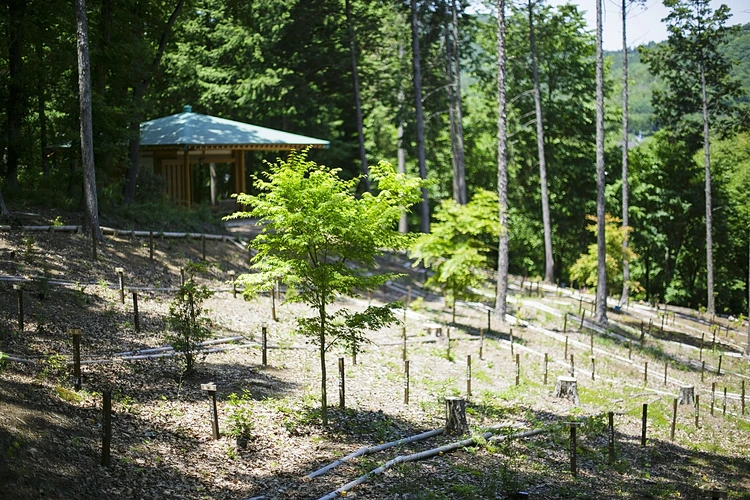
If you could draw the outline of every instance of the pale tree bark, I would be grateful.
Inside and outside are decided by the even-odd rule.
[[[596,298],[596,310],[595,321],[602,326],[607,324],[606,302],[607,296],[606,253],[605,226],[605,201],[604,192],[605,188],[604,155],[604,115],[603,92],[603,61],[602,38],[602,0],[596,0],[596,159],[597,181],[597,237],[598,259]]]
[[[415,104],[419,173],[422,180],[426,179],[426,167],[424,137],[424,123],[422,103],[421,70],[418,17],[416,0],[411,0],[411,19],[412,41],[412,56],[413,74],[415,93]],[[424,185],[421,189],[422,194],[421,215],[421,232],[425,233],[429,233],[430,229],[430,214],[428,193],[427,189]]]
[[[131,137],[129,141],[129,163],[126,175],[126,180],[124,188],[124,203],[131,204],[135,196],[138,170],[139,166],[140,126],[140,122],[143,121],[143,111],[138,111],[133,118],[130,124]],[[137,105],[141,102],[146,93],[151,81],[159,66],[166,48],[168,37],[186,0],[179,0],[171,14],[161,35],[160,42],[150,68],[145,78],[135,83],[133,90],[133,102]]]
[[[216,164],[212,162],[209,165],[210,190],[210,203],[212,206],[217,204],[217,179]]]
[[[452,84],[454,96],[453,102],[455,109],[454,113],[455,119],[456,155],[454,175],[454,199],[460,204],[464,205],[468,202],[467,195],[465,168],[464,144],[463,135],[461,85],[460,74],[460,63],[457,3],[453,0],[452,5],[452,60],[454,68],[452,72],[453,80]]]
[[[402,82],[399,80],[398,103],[398,116],[397,139],[397,168],[399,173],[406,173],[406,154],[404,146],[404,131],[405,127],[403,110],[405,97]],[[406,212],[403,212],[399,221],[399,231],[404,234],[408,232],[408,224]],[[398,50],[399,62],[401,62],[403,55],[403,45],[400,40]]]
[[[537,143],[540,177],[545,255],[545,276],[544,281],[550,283],[554,281],[554,261],[552,251],[551,228],[546,166],[542,109],[536,46],[533,19],[533,1],[528,0],[528,9],[529,35],[531,53],[536,119]]]
[[[708,104],[705,73],[705,65],[701,61],[701,82],[702,104],[705,166],[705,193],[706,227],[707,291],[707,313],[712,316],[715,312],[714,281],[712,235],[712,206],[711,183],[710,160],[709,126],[708,109]]]
[[[622,89],[622,138],[623,142],[622,149],[622,225],[625,229],[629,224],[629,195],[628,172],[628,59],[626,28],[627,0],[622,0]],[[630,276],[629,261],[627,257],[627,252],[629,244],[629,234],[626,229],[623,236],[623,254],[625,257],[623,261],[623,288],[619,303],[621,307],[625,307],[629,301],[629,288]]]
[[[360,87],[358,72],[357,57],[357,45],[356,38],[351,11],[351,0],[345,0],[345,11],[350,41],[350,49],[352,68],[352,75],[354,91],[359,148],[361,165],[361,169],[364,176],[365,188],[368,193],[371,188],[368,173],[369,173],[366,155],[363,128],[363,116],[361,104]]]
[[[459,183],[458,161],[457,142],[456,112],[452,57],[452,45],[450,41],[449,31],[446,29],[444,33],[444,44],[446,64],[446,68],[448,79],[447,91],[449,104],[448,108],[450,131],[451,144],[452,178],[453,198],[456,203],[461,204],[461,197]]]
[[[9,217],[10,215],[6,205],[3,198],[2,191],[1,189],[0,192],[0,216],[5,217]]]
[[[76,0],[77,39],[78,70],[80,114],[80,135],[83,170],[84,197],[86,216],[86,226],[95,242],[102,240],[99,222],[93,144],[92,111],[89,50],[88,43],[87,17],[85,0]],[[96,259],[96,243],[94,243],[94,256]]]
[[[498,71],[497,78],[498,100],[498,129],[497,134],[499,218],[500,226],[495,314],[504,323],[507,309],[508,263],[508,202],[507,179],[507,115],[506,92],[506,52],[505,48],[506,38],[505,13],[505,0],[497,0],[497,45]]]

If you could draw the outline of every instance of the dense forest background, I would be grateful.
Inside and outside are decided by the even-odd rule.
[[[285,0],[100,0],[88,2],[96,171],[101,213],[133,210],[123,199],[129,148],[141,121],[177,113],[188,103],[193,111],[330,140],[330,149],[310,152],[311,158],[355,177],[361,170],[351,48],[355,46],[367,160],[397,163],[399,144],[404,148],[407,172],[418,174],[409,1]],[[0,24],[5,37],[0,56],[0,136],[2,191],[9,203],[24,207],[55,206],[75,210],[82,206],[82,173],[79,160],[75,11],[71,3],[52,0],[8,0],[1,11]],[[630,206],[631,246],[638,257],[631,265],[634,297],[695,307],[706,304],[706,265],[701,127],[674,131],[659,124],[651,97],[664,84],[653,77],[635,49],[628,53],[630,77]],[[594,35],[575,6],[549,7],[537,4],[534,17],[540,79],[556,280],[568,284],[570,267],[595,239],[586,216],[596,213]],[[750,99],[750,24],[733,33],[722,50],[736,64],[732,70],[747,93],[731,103],[732,112],[712,132],[715,270],[718,312],[747,312],[750,223]],[[527,10],[511,5],[507,17],[510,250],[510,272],[530,276],[544,275],[544,250]],[[458,1],[458,29],[467,194],[497,187],[497,93],[496,20],[493,14],[473,14]],[[421,57],[427,175],[431,207],[454,195],[450,117],[452,71],[449,33],[452,17],[450,0],[416,1]],[[620,52],[607,54],[607,213],[621,214]],[[134,205],[162,203],[160,178],[140,170]],[[277,154],[247,153],[254,173]],[[621,276],[609,276],[612,291],[621,288]],[[419,229],[416,213],[408,221],[412,230]],[[351,4],[351,23],[347,23],[346,4]]]

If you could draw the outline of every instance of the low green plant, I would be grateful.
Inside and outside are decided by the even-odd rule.
[[[56,216],[51,225],[57,227],[63,226],[64,224],[60,215]]]
[[[251,439],[254,428],[254,423],[252,420],[252,399],[249,391],[246,390],[240,395],[233,393],[228,396],[228,403],[229,409],[227,418],[228,422],[228,427],[227,434],[238,439]]]
[[[64,355],[58,354],[54,354],[41,361],[42,368],[41,377],[47,379],[54,379],[56,380],[62,377],[67,371],[67,361]]]
[[[196,356],[200,349],[200,343],[210,337],[210,320],[204,315],[208,312],[202,306],[203,302],[214,294],[204,286],[198,286],[192,278],[178,288],[177,295],[170,305],[167,321],[171,331],[166,335],[166,341],[178,352],[184,355],[185,372],[189,373],[193,371]]]
[[[33,236],[30,236],[21,238],[21,242],[23,249],[23,260],[28,264],[32,264],[34,259],[34,250],[35,240]]]

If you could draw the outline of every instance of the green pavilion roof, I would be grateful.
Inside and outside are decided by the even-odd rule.
[[[185,106],[184,112],[140,123],[141,136],[140,145],[145,148],[172,148],[176,147],[192,149],[207,148],[283,150],[290,149],[299,149],[305,147],[326,148],[330,145],[328,141],[216,117],[192,112],[191,106]]]

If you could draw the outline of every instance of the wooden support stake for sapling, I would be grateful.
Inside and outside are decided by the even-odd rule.
[[[410,361],[405,359],[404,366],[404,404],[408,405],[409,402],[410,368]]]
[[[68,332],[72,337],[73,349],[73,371],[74,391],[80,391],[82,383],[81,368],[80,346],[81,330],[79,329],[69,329]]]
[[[449,362],[451,358],[451,329],[449,325],[446,330],[447,343],[447,347],[446,358]]]
[[[745,413],[745,382],[743,379],[741,382],[741,413],[744,417]]]
[[[575,376],[574,353],[573,355],[571,352],[570,357],[570,376],[573,377]]]
[[[570,428],[570,459],[571,473],[573,477],[577,477],[577,441],[576,430],[580,423],[576,422],[565,422]]]
[[[645,447],[646,445],[647,424],[647,420],[648,404],[644,403],[642,406],[642,419],[641,442],[641,447]]]
[[[205,234],[203,234],[201,235],[202,255],[202,260],[205,261],[206,259],[206,241]]]
[[[676,425],[677,413],[678,399],[674,397],[673,404],[673,412],[671,425],[670,436],[670,441],[674,441]]]
[[[701,364],[701,382],[703,382],[705,377],[705,360],[703,360]]]
[[[699,352],[699,360],[702,360],[702,353],[704,346],[704,344],[705,332],[702,332],[702,334]]]
[[[402,359],[404,362],[407,358],[407,338],[406,327],[402,325]]]
[[[644,384],[647,384],[648,382],[648,362],[645,362],[644,365]]]
[[[119,288],[120,300],[123,305],[125,302],[125,294],[124,273],[124,269],[121,267],[117,267],[115,270],[118,275],[119,281]]]
[[[719,358],[717,371],[717,375],[721,376],[721,371],[722,357],[724,356],[720,355],[719,354]]]
[[[232,288],[233,298],[236,298],[237,294],[235,270],[229,270],[228,273],[231,279],[232,284]]]
[[[610,411],[608,414],[608,425],[609,429],[608,456],[609,463],[612,464],[615,462],[615,443],[614,420],[614,412]]]
[[[152,230],[150,231],[149,232],[149,259],[152,263],[154,259],[154,243],[153,230]]]
[[[662,333],[664,332],[664,328],[665,316],[663,313],[661,320],[661,329]]]
[[[266,367],[267,363],[267,324],[263,321],[261,328],[262,329],[261,333],[262,355],[262,366]]]
[[[513,331],[511,327],[509,331],[509,336],[511,352],[511,357],[513,358],[515,354],[514,351],[514,340]]]
[[[665,386],[667,385],[668,373],[668,362],[665,361],[664,370],[664,380],[663,382]]]
[[[487,313],[487,330],[488,334],[491,333],[491,312],[488,308]]]
[[[581,314],[581,319],[580,323],[579,330],[582,330],[583,328],[585,316],[586,311],[584,309]]]
[[[728,388],[724,387],[723,392],[723,415],[726,415],[727,403],[727,389]]]
[[[111,391],[105,390],[103,393],[103,405],[102,412],[103,410],[102,429],[102,457],[101,462],[103,466],[108,467],[110,464],[110,457],[111,435],[112,431],[111,424]]]
[[[480,327],[480,339],[479,356],[480,360],[483,360],[483,354],[484,334],[484,329]]]
[[[567,333],[567,313],[564,314],[564,319],[563,332],[564,334]]]
[[[18,326],[18,330],[21,334],[24,330],[24,301],[23,286],[20,284],[14,284],[13,289],[17,291],[18,315],[17,322]]]
[[[595,358],[591,356],[592,371],[591,375],[592,381],[595,381],[595,369],[596,371],[595,362]]]
[[[628,358],[629,360],[632,359],[632,340],[629,340],[628,343]]]
[[[340,356],[338,360],[339,384],[339,405],[341,409],[345,409],[345,379],[344,358]]]
[[[211,382],[205,384],[201,384],[201,390],[206,391],[210,399],[210,406],[212,418],[212,431],[213,439],[216,440],[220,439],[218,420],[218,413],[217,409],[216,396],[217,388],[215,383]]]
[[[694,414],[695,420],[695,425],[697,429],[699,426],[699,406],[700,408],[699,401],[699,395],[696,395],[695,398],[695,416]]]
[[[715,398],[715,382],[712,382],[711,393],[711,398],[710,413],[713,417],[714,414]]]
[[[714,328],[713,332],[712,341],[712,349],[715,349],[716,341],[716,331]]]
[[[185,269],[183,268],[180,269],[181,281],[181,285],[184,286],[185,284]]]
[[[520,385],[520,354],[516,354],[515,357],[516,371],[515,382],[516,386]]]
[[[138,305],[138,295],[136,291],[133,291],[132,294],[133,302],[134,324],[135,332],[140,332],[140,325]]]
[[[544,373],[543,384],[547,386],[548,376],[548,353],[544,353]]]
[[[581,295],[579,298],[579,307],[578,314],[581,314],[582,310],[582,304],[583,298]]]
[[[472,393],[471,388],[471,380],[472,376],[471,369],[471,355],[467,355],[467,373],[466,377],[467,389],[467,397],[471,397]]]

